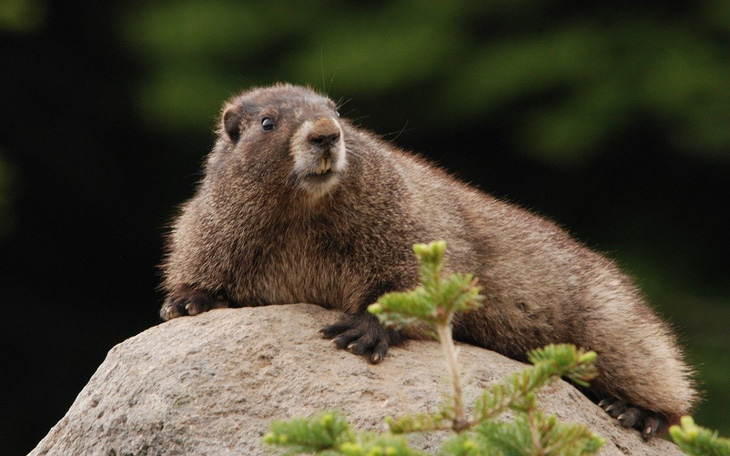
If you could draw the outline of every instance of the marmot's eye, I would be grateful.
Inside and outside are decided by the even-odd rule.
[[[267,117],[262,120],[262,130],[268,132],[268,131],[272,131],[274,128],[275,124],[273,120]]]

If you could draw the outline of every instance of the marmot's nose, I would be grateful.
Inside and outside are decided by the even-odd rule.
[[[339,126],[333,118],[326,117],[315,120],[307,137],[309,142],[318,146],[329,146],[335,144],[340,138],[340,130]]]

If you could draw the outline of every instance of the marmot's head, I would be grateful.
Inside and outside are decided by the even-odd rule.
[[[233,169],[237,173],[243,172],[268,186],[281,187],[281,191],[302,195],[310,201],[315,201],[332,190],[338,181],[347,164],[344,134],[334,102],[311,90],[301,87],[282,84],[270,87],[251,89],[233,98],[224,105],[218,132],[218,144],[208,163],[209,173],[229,175]]]

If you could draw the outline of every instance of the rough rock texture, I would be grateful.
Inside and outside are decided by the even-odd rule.
[[[214,310],[198,316],[180,318],[158,325],[114,347],[65,415],[30,455],[257,455],[265,452],[261,439],[272,419],[302,416],[333,408],[343,411],[357,428],[384,429],[382,416],[436,409],[449,387],[438,343],[429,341],[409,341],[405,346],[393,348],[382,365],[369,365],[361,358],[337,349],[316,334],[321,325],[336,321],[338,314],[307,304],[251,308]],[[601,455],[665,455],[682,454],[674,445],[659,438],[644,444],[636,431],[622,429],[574,388],[561,380],[543,390],[540,396],[542,407],[566,421],[583,422],[607,441]],[[476,347],[460,345],[459,360],[463,368],[467,404],[491,382],[523,367],[520,363]],[[414,438],[414,444],[434,453],[442,434]]]

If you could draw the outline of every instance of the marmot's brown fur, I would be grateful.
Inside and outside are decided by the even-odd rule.
[[[571,343],[597,351],[599,373],[591,388],[608,412],[626,426],[636,427],[648,438],[689,412],[697,398],[688,368],[668,327],[653,314],[632,282],[609,260],[580,245],[553,223],[473,189],[420,158],[403,151],[340,118],[333,101],[306,88],[282,84],[271,87],[253,89],[231,99],[224,106],[216,143],[205,164],[205,177],[175,223],[168,244],[168,254],[163,265],[166,300],[160,312],[165,320],[218,307],[310,302],[347,313],[337,324],[321,330],[339,346],[378,363],[403,334],[384,328],[365,309],[384,292],[414,288],[418,282],[418,269],[411,245],[438,239],[447,240],[448,270],[475,273],[483,287],[484,305],[479,311],[455,318],[454,337],[523,361],[528,350],[551,343]]]

